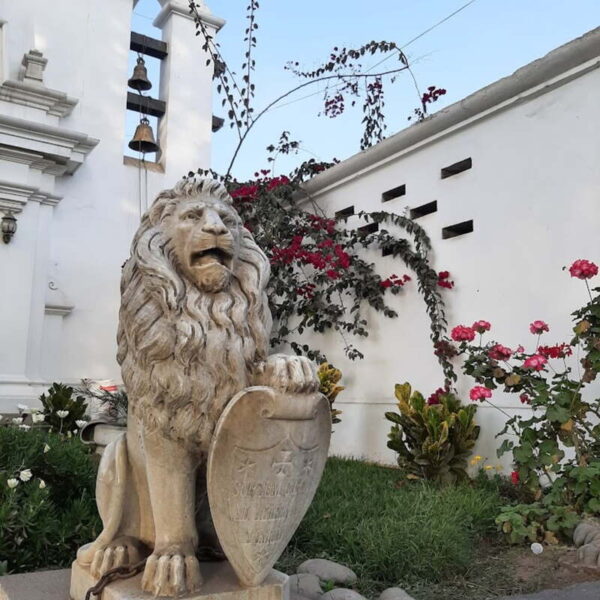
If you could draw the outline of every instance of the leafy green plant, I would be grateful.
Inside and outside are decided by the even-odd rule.
[[[0,427],[0,555],[5,563],[5,572],[16,573],[51,567],[67,567],[73,560],[78,547],[98,535],[101,527],[94,500],[94,488],[96,472],[95,462],[87,447],[75,436],[68,437],[40,429],[25,430],[19,427]]]
[[[333,404],[335,401],[338,394],[346,388],[338,384],[342,377],[342,372],[338,369],[326,362],[320,364],[317,372],[320,384],[319,391],[326,397],[329,402],[330,406],[332,421],[333,424],[338,423],[342,420],[338,416],[343,412],[333,408]]]
[[[463,406],[458,398],[451,392],[439,389],[428,401],[417,391],[412,391],[409,383],[395,385],[395,395],[398,401],[398,412],[385,412],[386,419],[393,423],[389,436],[388,447],[398,453],[397,461],[401,469],[406,472],[408,477],[451,483],[468,479],[467,469],[468,460],[479,434],[481,428],[475,424],[474,419],[477,407],[473,405]]]
[[[74,396],[74,388],[58,383],[53,383],[46,394],[40,395],[40,400],[43,406],[43,412],[46,424],[50,427],[51,431],[64,434],[76,432],[82,425],[76,421],[84,421],[87,404],[84,397],[80,395]]]
[[[501,509],[500,515],[496,518],[496,522],[511,544],[518,544],[526,542],[543,542],[551,544],[556,544],[561,540],[565,541],[570,540],[570,535],[575,526],[580,522],[580,516],[571,508],[567,506],[556,506],[546,502],[535,502],[535,503],[506,506]]]

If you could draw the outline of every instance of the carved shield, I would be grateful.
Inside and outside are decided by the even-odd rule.
[[[253,587],[262,583],[287,545],[309,507],[318,486],[327,457],[331,432],[331,419],[328,401],[320,394],[296,395],[283,394],[267,387],[250,387],[237,394],[226,407],[217,425],[209,453],[208,466],[208,493],[211,512],[219,540],[242,585]]]

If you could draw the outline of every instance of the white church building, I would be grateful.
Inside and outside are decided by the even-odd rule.
[[[195,42],[195,29],[185,0],[160,0],[161,9],[154,23],[162,32],[162,40],[149,40],[130,31],[134,2],[130,0],[55,0],[51,2],[0,0],[0,217],[14,216],[17,229],[7,243],[0,242],[0,412],[15,412],[16,402],[31,404],[52,381],[77,382],[83,377],[106,379],[121,377],[115,359],[115,335],[119,304],[120,267],[128,255],[130,243],[149,198],[178,181],[191,167],[209,167],[212,130],[212,73],[200,44]],[[161,149],[157,156],[147,155],[146,163],[125,155],[127,106],[161,116],[158,131],[154,131]],[[151,100],[143,100],[127,86],[131,49],[161,58],[160,88],[149,90]],[[224,23],[206,8],[202,12],[207,28],[217,31]]]
[[[143,210],[160,190],[173,185],[190,167],[209,167],[212,130],[212,66],[207,66],[201,43],[194,43],[194,26],[185,0],[159,0],[161,9],[154,23],[162,32],[161,41],[134,34],[130,27],[133,0],[0,0],[0,217],[6,230],[17,229],[0,243],[0,412],[14,412],[17,402],[31,404],[54,381],[77,383],[83,378],[120,380],[116,349],[120,270]],[[585,288],[561,269],[580,257],[600,262],[600,109],[600,27],[375,146],[342,162],[313,179],[306,188],[326,212],[352,214],[364,210],[408,211],[430,233],[436,269],[450,271],[457,286],[445,292],[450,325],[491,320],[495,339],[510,346],[529,343],[528,323],[541,318],[550,324],[549,343],[570,339],[570,312],[585,302]],[[427,395],[441,385],[442,375],[433,353],[423,304],[414,286],[390,300],[401,316],[391,321],[370,313],[370,337],[358,343],[366,358],[351,364],[343,355],[341,342],[332,335],[312,340],[344,373],[345,390],[337,402],[343,414],[333,437],[333,452],[392,461],[394,456],[385,446],[389,424],[382,415],[394,407],[393,384],[407,380]],[[127,108],[159,119],[154,131],[160,150],[153,162],[124,155]],[[160,85],[144,100],[127,88],[132,50],[161,60]],[[483,432],[477,453],[493,458],[500,418],[494,410],[479,410]],[[371,254],[382,275],[405,272],[392,258]],[[496,392],[495,399],[506,411],[525,410],[513,400]],[[224,22],[203,7],[205,24],[217,32]]]

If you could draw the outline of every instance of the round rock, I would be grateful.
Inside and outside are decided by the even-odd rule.
[[[366,600],[362,595],[355,591],[351,589],[337,588],[325,593],[321,596],[321,600]]]
[[[315,575],[308,573],[302,573],[289,576],[289,584],[290,594],[296,597],[300,596],[309,600],[319,600],[323,592],[321,587],[319,578]]]
[[[326,559],[309,559],[301,564],[297,570],[298,575],[306,573],[314,575],[322,582],[333,582],[334,584],[351,585],[355,583],[357,579],[357,575],[352,570],[347,567]],[[342,600],[341,597],[334,600]]]
[[[413,600],[415,599],[411,596],[401,588],[396,587],[392,587],[385,590],[379,595],[379,600]]]

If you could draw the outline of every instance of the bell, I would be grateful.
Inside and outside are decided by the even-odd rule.
[[[141,119],[140,123],[136,128],[134,136],[127,146],[134,151],[145,153],[153,153],[159,151],[159,146],[155,141],[153,131],[148,119],[145,117]]]
[[[144,60],[141,56],[137,58],[137,63],[134,69],[132,77],[128,81],[128,86],[140,92],[149,90],[152,86],[152,85],[147,76],[147,71]]]

